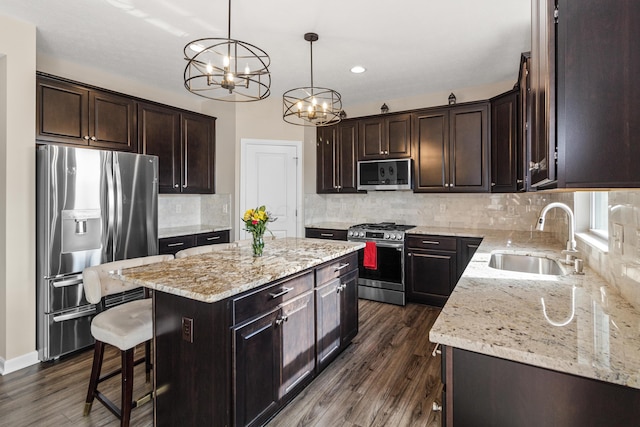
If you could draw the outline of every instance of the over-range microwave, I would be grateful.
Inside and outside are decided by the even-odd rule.
[[[383,160],[359,161],[357,171],[357,190],[411,190],[413,185],[412,174],[412,159],[387,159]]]

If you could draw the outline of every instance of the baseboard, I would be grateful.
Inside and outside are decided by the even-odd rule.
[[[23,355],[9,360],[5,360],[0,357],[0,375],[5,375],[19,370],[32,365],[39,363],[38,354],[37,350]]]

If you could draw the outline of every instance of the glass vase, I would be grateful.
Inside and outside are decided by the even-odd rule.
[[[257,233],[253,233],[253,240],[252,244],[253,254],[254,257],[259,257],[263,255],[264,243],[264,241],[263,234]]]

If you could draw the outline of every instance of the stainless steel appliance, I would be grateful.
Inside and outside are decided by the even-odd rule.
[[[412,159],[402,159],[390,160],[385,160],[359,161],[357,165],[357,190],[411,190],[413,185],[412,176]]]
[[[98,310],[142,296],[141,291],[122,294],[106,300],[97,307],[87,302],[84,296],[81,271],[86,267],[112,261],[158,254],[157,226],[158,160],[156,156],[152,156],[49,145],[37,147],[37,291],[37,344],[40,361],[50,360],[92,344],[93,340],[90,331],[91,320]]]
[[[358,259],[359,267],[358,290],[360,298],[401,305],[406,305],[404,264],[405,256],[405,231],[415,226],[387,222],[375,224],[366,223],[352,226],[348,230],[347,237],[348,241],[365,242],[375,242],[375,246],[377,262],[377,268],[373,269],[364,267],[364,251],[359,251]]]

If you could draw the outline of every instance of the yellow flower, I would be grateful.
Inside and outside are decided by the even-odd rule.
[[[254,213],[254,210],[252,209],[248,209],[245,213],[243,219],[244,221],[248,221],[249,220],[253,217]]]

